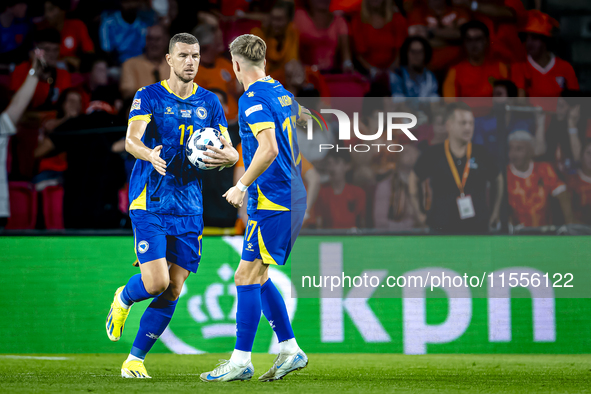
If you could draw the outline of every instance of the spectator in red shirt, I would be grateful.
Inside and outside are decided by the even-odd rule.
[[[363,228],[365,225],[365,214],[366,198],[364,190],[346,182],[346,174],[351,170],[351,159],[348,151],[330,151],[326,158],[327,167],[330,178],[328,185],[321,187],[315,207],[315,213],[317,217],[317,223],[319,228],[341,229],[354,228]]]
[[[427,0],[425,5],[421,4],[415,5],[408,15],[409,36],[418,35],[428,38],[433,49],[433,57],[430,65],[430,69],[439,74],[460,59],[462,52],[460,44],[461,33],[460,28],[463,24],[469,21],[470,16],[466,11],[461,8],[448,6],[445,0]]]
[[[512,79],[519,89],[520,96],[539,97],[559,97],[564,89],[579,90],[579,84],[573,68],[568,62],[557,57],[548,50],[548,43],[552,35],[553,28],[559,27],[559,23],[548,15],[536,10],[530,10],[528,14],[527,22],[521,30],[524,38],[528,56],[526,61],[517,64],[512,67]],[[549,111],[557,108],[548,108],[548,103],[543,100],[531,100],[533,105],[540,105]]]
[[[352,33],[354,48],[357,59],[372,77],[382,71],[394,68],[401,47],[407,35],[406,20],[390,0],[363,0],[361,8],[361,12],[352,19]]]
[[[44,20],[38,25],[38,29],[53,28],[59,31],[61,36],[60,49],[60,58],[64,60],[72,70],[78,70],[80,63],[79,55],[83,53],[90,53],[94,52],[94,44],[90,38],[86,25],[81,20],[75,19],[66,19],[66,13],[70,7],[70,0],[47,0],[45,3],[45,9]]]
[[[307,0],[305,9],[300,9],[295,12],[294,23],[300,34],[300,58],[305,65],[316,66],[319,71],[337,71],[352,72],[353,68],[347,23],[343,17],[334,14],[329,10],[330,0]]]
[[[90,102],[90,99],[94,91],[101,86],[105,86],[109,84],[109,77],[108,73],[109,65],[106,58],[92,54],[83,58],[80,68],[81,73],[85,75],[85,81],[77,86],[82,95],[82,104],[83,112],[87,109]]]
[[[450,68],[444,82],[443,91],[443,97],[492,97],[493,93],[493,84],[495,80],[508,78],[508,67],[503,63],[490,57],[488,53],[489,39],[489,31],[485,24],[479,21],[470,21],[462,26],[461,31],[467,58],[456,65]]]
[[[577,173],[569,176],[567,184],[569,190],[572,194],[572,203],[574,219],[578,222],[591,225],[591,140],[588,140],[584,146],[582,153],[581,166],[577,171]]]
[[[454,0],[453,3],[459,6],[463,6],[473,12],[474,18],[486,24],[489,29],[491,37],[491,56],[508,64],[525,60],[525,49],[518,36],[519,26],[522,25],[527,17],[527,12],[521,0]]]
[[[60,43],[61,41],[59,32],[54,29],[44,29],[36,32],[33,40],[37,48],[43,51],[46,64],[39,74],[39,82],[36,88],[31,104],[31,109],[40,110],[52,110],[58,100],[60,93],[71,86],[70,74],[65,70],[56,68],[58,62]],[[16,67],[11,76],[10,90],[14,91],[18,90],[25,80],[31,68],[31,62],[27,61],[22,63]]]
[[[566,190],[566,186],[558,177],[550,164],[546,162],[534,162],[533,136],[527,131],[520,130],[512,133],[509,137],[509,159],[510,163],[507,169],[507,181],[509,205],[512,211],[511,219],[513,225],[520,225],[528,227],[537,227],[551,224],[550,217],[550,196],[557,198],[560,204],[566,223],[572,223],[572,214],[570,198]]]

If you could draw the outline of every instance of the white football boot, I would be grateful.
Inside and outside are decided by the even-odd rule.
[[[286,375],[292,372],[300,370],[304,368],[308,365],[308,358],[304,352],[300,349],[294,354],[279,354],[275,360],[273,366],[266,373],[259,377],[259,381],[272,381],[282,379]]]
[[[250,380],[254,374],[254,367],[251,362],[245,367],[240,367],[229,360],[220,360],[220,362],[216,368],[212,371],[203,373],[200,376],[201,380],[205,382],[227,382],[239,380]]]

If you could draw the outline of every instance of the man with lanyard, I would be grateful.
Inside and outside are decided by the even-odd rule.
[[[445,234],[456,233],[468,234],[488,232],[489,227],[495,227],[499,222],[499,213],[503,190],[503,178],[493,159],[482,146],[472,144],[471,140],[474,132],[474,118],[471,108],[464,103],[455,103],[449,105],[445,118],[445,122],[449,137],[444,143],[429,147],[418,160],[410,176],[409,182],[413,205],[418,212],[421,224],[427,224],[432,232]],[[432,202],[423,208],[419,201],[419,187],[427,179],[425,194],[432,193]],[[491,203],[490,211],[486,203],[487,185],[490,181],[494,199],[491,195]],[[422,214],[425,209],[427,214]]]

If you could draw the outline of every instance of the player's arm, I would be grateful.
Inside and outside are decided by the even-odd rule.
[[[231,205],[237,208],[242,207],[244,196],[248,186],[252,184],[274,161],[278,154],[278,149],[274,127],[262,130],[256,134],[256,138],[259,145],[255,153],[248,169],[237,183],[237,185],[231,188],[223,195]]]
[[[162,145],[158,145],[153,149],[147,148],[141,140],[144,134],[148,124],[145,120],[136,120],[129,123],[127,134],[125,141],[125,150],[137,159],[147,161],[151,163],[156,171],[164,177],[166,174],[166,162],[159,156],[162,149]]]

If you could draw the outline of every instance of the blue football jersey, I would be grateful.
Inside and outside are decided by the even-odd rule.
[[[306,192],[301,175],[301,163],[302,159],[297,142],[296,121],[301,114],[301,108],[292,95],[278,82],[269,77],[265,77],[251,84],[246,90],[239,100],[239,120],[240,134],[242,141],[242,152],[245,166],[247,170],[258,147],[256,136],[263,129],[274,128],[279,152],[272,164],[248,188],[249,198],[247,211],[250,213],[259,210],[290,211],[301,211],[306,209]]]
[[[141,209],[160,214],[170,214],[183,216],[192,215],[201,215],[203,211],[200,171],[190,163],[185,153],[185,145],[194,131],[208,126],[220,130],[226,139],[230,142],[225,115],[219,100],[215,94],[195,84],[191,95],[183,99],[172,91],[165,80],[139,89],[134,98],[128,121],[144,120],[149,123],[141,141],[150,149],[159,145],[163,146],[160,156],[167,163],[166,176],[161,176],[148,161],[137,160],[131,174],[129,190],[130,210]]]

